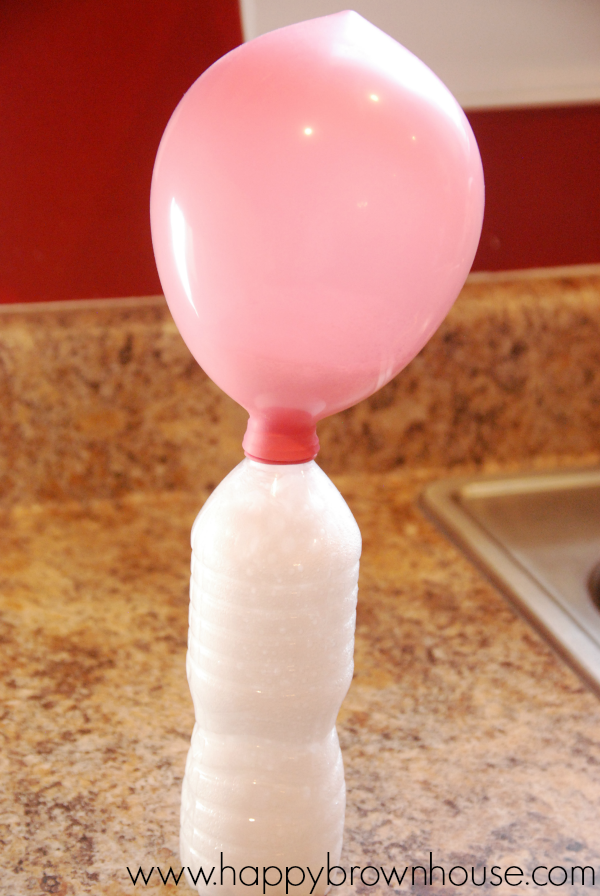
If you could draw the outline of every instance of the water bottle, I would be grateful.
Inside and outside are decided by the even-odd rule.
[[[267,892],[252,872],[270,867],[268,892],[321,895],[328,886],[327,876],[302,882],[300,874],[339,862],[344,816],[344,776],[334,720],[350,682],[360,536],[350,511],[331,482],[313,461],[319,451],[316,423],[367,398],[395,377],[418,353],[442,321],[464,283],[479,243],[484,203],[483,171],[475,139],[465,114],[442,82],[405,48],[356,13],[349,10],[277,29],[243,44],[212,65],[186,92],[164,132],[154,167],[151,201],[152,237],[158,271],[173,318],[191,352],[209,377],[250,414],[243,446],[247,457],[214,492],[194,524],[188,674],[197,717],[183,785],[180,855],[198,891]],[[277,873],[293,866],[293,879],[276,883]]]
[[[345,808],[344,768],[334,721],[352,678],[354,633],[361,535],[351,512],[338,490],[316,463],[270,464],[246,458],[223,480],[204,505],[193,526],[187,673],[195,711],[195,724],[184,777],[181,813],[181,858],[199,892],[210,892],[215,883],[231,893],[243,892],[268,867],[269,893],[285,893],[286,867],[294,893],[321,896],[328,886],[325,873],[315,886],[307,873],[340,862]]]

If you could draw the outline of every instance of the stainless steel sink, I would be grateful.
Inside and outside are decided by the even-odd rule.
[[[424,492],[423,503],[426,510],[441,527],[483,570],[517,607],[591,686],[600,694],[600,608],[592,596],[600,586],[600,470],[594,470],[498,477],[470,477],[441,480],[430,485]]]

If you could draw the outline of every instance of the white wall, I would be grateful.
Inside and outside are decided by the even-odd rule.
[[[465,108],[478,108],[600,101],[600,0],[344,0],[240,0],[245,38],[249,39],[284,25],[350,8],[354,9],[407,47],[429,65],[448,86]]]

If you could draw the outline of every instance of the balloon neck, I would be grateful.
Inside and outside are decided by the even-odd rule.
[[[283,464],[294,464],[306,462],[315,459],[320,447],[316,431],[315,421],[307,412],[273,409],[258,415],[250,415],[242,445],[247,457],[264,463]]]

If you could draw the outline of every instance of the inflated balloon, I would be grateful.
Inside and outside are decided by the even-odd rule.
[[[296,24],[262,36],[228,53],[204,73],[181,100],[163,136],[154,170],[151,205],[153,243],[160,277],[171,312],[191,352],[210,377],[251,414],[244,446],[247,455],[264,461],[295,463],[313,458],[318,450],[315,422],[365,399],[395,376],[427,342],[457,297],[472,263],[481,230],[484,190],[480,157],[471,128],[461,108],[442,82],[409,51],[354,12],[346,12]]]
[[[187,672],[196,718],[182,789],[181,861],[199,893],[212,893],[201,870],[227,865],[227,894],[240,893],[241,872],[286,870],[286,880],[268,879],[273,896],[288,894],[291,870],[296,896],[325,896],[329,878],[309,881],[306,869],[339,864],[346,807],[344,773],[335,720],[352,677],[352,655],[361,539],[355,520],[337,489],[312,460],[318,451],[315,422],[374,393],[410,361],[441,322],[464,282],[478,244],[483,208],[483,179],[478,149],[465,115],[443,84],[412,54],[355,13],[345,12],[271,32],[231,52],[202,75],[179,104],[165,132],[155,166],[151,202],[153,242],[160,276],[172,314],[192,353],[212,379],[251,413],[243,446],[248,456],[214,491],[193,525]]]

